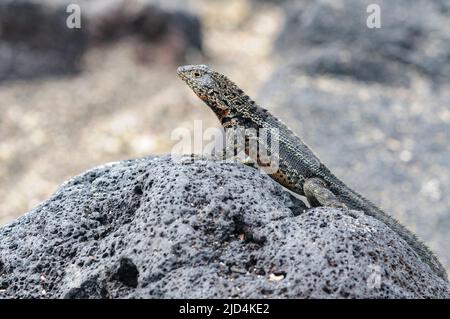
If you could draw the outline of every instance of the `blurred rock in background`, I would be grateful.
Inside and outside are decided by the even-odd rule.
[[[65,11],[66,7],[52,5],[47,1],[7,0],[0,2],[0,81],[6,80],[35,78],[45,75],[51,75],[71,73],[79,71],[81,66],[81,59],[87,48],[88,35],[85,29],[70,29],[66,27],[66,19],[68,15]]]
[[[450,20],[441,2],[421,0],[410,1],[404,0],[395,1],[383,0],[376,1],[364,0],[343,0],[339,1],[327,0],[325,1],[295,1],[286,6],[287,22],[277,41],[277,48],[281,55],[309,74],[323,73],[332,75],[353,77],[358,80],[398,85],[408,85],[413,72],[436,81],[448,82],[450,78],[450,34],[448,30]],[[367,28],[366,23],[369,14],[366,10],[371,3],[376,3],[380,8],[381,28]]]
[[[449,270],[450,264],[449,237],[450,145],[450,83],[449,5],[443,0],[377,1],[381,10],[381,29],[369,29],[366,25],[368,1],[346,0],[321,1],[217,0],[166,1],[78,0],[82,14],[82,27],[75,32],[65,27],[67,0],[44,1],[2,1],[0,8],[1,39],[0,48],[0,224],[8,222],[48,198],[63,181],[92,167],[111,161],[169,152],[176,141],[171,139],[172,130],[181,127],[192,130],[194,120],[202,120],[203,129],[220,126],[214,116],[175,75],[177,64],[205,63],[228,75],[261,104],[292,127],[339,177],[397,218],[420,236],[439,256]],[[29,19],[17,19],[28,14]]]
[[[101,43],[112,43],[131,38],[135,41],[136,58],[142,62],[171,63],[182,62],[190,50],[201,52],[201,26],[198,17],[182,9],[169,11],[150,1],[78,1],[60,0],[56,1],[8,0],[0,3],[0,28],[1,32],[0,53],[0,80],[28,79],[51,75],[69,74],[80,71],[83,67],[83,57],[88,49]],[[68,6],[70,4],[79,4],[81,11],[81,28],[67,28],[67,20],[72,12]]]
[[[156,1],[121,1],[92,1],[84,4],[87,9],[89,33],[93,44],[114,43],[122,39],[133,38],[136,42],[137,59],[141,62],[166,63],[172,64],[184,62],[191,51],[202,52],[201,24],[198,17],[181,6],[171,9]]]

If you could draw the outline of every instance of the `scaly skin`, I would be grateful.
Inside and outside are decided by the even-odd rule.
[[[225,129],[240,127],[246,129],[275,128],[275,137],[279,140],[278,165],[278,171],[269,175],[278,182],[295,193],[306,196],[312,206],[330,206],[348,208],[358,210],[381,221],[402,237],[417,254],[435,273],[448,282],[446,271],[431,250],[412,233],[396,220],[385,213],[368,200],[347,186],[330,172],[330,171],[300,138],[285,125],[266,110],[260,107],[253,101],[235,84],[223,75],[210,69],[204,65],[189,65],[178,68],[177,73],[197,95],[202,100],[212,109]],[[270,148],[266,140],[257,140],[261,145]],[[251,158],[257,162],[259,158]]]

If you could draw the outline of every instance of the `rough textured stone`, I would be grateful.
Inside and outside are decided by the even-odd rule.
[[[370,82],[378,82],[402,86],[409,85],[411,75],[417,72],[432,79],[437,83],[449,81],[450,75],[450,39],[447,31],[450,21],[446,12],[448,8],[440,1],[417,0],[413,1],[400,0],[396,1],[382,0],[375,2],[380,6],[381,28],[368,28],[366,22],[369,15],[366,8],[374,2],[369,0],[346,0],[306,1],[291,1],[286,7],[287,18],[285,27],[277,42],[277,47],[284,58],[294,61],[308,72],[331,74],[337,76],[347,76]]]
[[[166,156],[119,162],[93,169],[64,183],[50,199],[10,224],[0,228],[0,297],[67,298],[120,298],[143,297],[183,298],[272,297],[356,298],[369,297],[407,298],[433,297],[444,298],[449,296],[450,286],[435,275],[396,234],[379,222],[358,212],[325,208],[306,210],[304,204],[284,190],[267,176],[243,165],[223,162],[195,161],[185,158],[176,163]]]

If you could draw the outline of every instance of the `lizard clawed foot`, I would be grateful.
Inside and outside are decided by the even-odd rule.
[[[243,159],[237,155],[235,155],[235,149],[231,147],[232,148],[227,148],[222,149],[215,153],[214,153],[208,157],[208,159],[216,161],[223,161],[225,160],[230,161],[235,160],[236,162],[240,162],[245,165],[256,169],[259,167],[257,165],[251,158],[247,157]]]
[[[322,179],[318,178],[309,178],[304,182],[303,189],[304,193],[307,198],[312,207],[323,206],[338,208],[347,208],[347,206],[343,203],[327,188],[325,183]]]
[[[326,206],[334,208],[337,208],[348,209],[347,205],[344,204],[344,203],[337,201],[338,202],[334,202],[330,203],[327,205]]]
[[[258,167],[256,163],[250,159],[244,159],[246,160],[242,161],[242,165],[243,164],[252,168],[253,168],[257,169]]]

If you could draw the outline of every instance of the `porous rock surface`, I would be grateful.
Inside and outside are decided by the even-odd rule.
[[[302,202],[291,195],[265,175],[252,168],[240,164],[200,160],[192,161],[189,156],[176,161],[167,156],[118,162],[93,169],[64,183],[50,199],[16,220],[0,229],[0,298],[226,298],[230,297],[273,298],[334,298],[386,297],[391,298],[449,297],[449,285],[434,274],[397,235],[381,223],[357,211],[321,208],[307,210]]]

